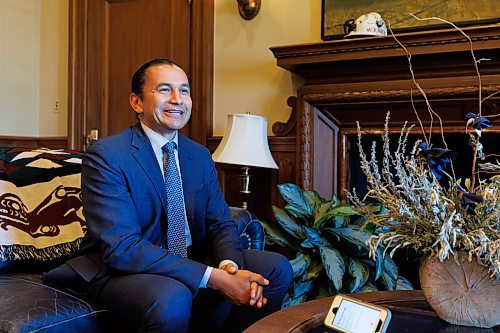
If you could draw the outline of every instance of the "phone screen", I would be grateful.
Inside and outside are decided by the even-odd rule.
[[[354,303],[348,300],[343,299],[340,304],[332,323],[333,325],[353,333],[370,333],[375,332],[380,318],[380,311]]]

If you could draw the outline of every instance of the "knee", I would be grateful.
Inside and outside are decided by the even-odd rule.
[[[280,277],[281,275],[282,282],[285,287],[288,288],[292,280],[293,276],[293,270],[291,265],[288,259],[284,256],[280,254],[278,254],[279,258],[277,265],[277,269],[279,272]]]
[[[178,286],[166,288],[159,288],[158,293],[156,298],[149,306],[143,317],[144,321],[144,325],[143,326],[145,331],[164,332],[187,332],[189,328],[189,321],[191,313],[192,301],[192,295],[189,289],[180,283]]]
[[[273,264],[274,268],[272,272],[268,278],[270,282],[280,286],[285,290],[287,290],[292,280],[293,275],[293,271],[290,263],[286,257],[278,253],[274,253]]]

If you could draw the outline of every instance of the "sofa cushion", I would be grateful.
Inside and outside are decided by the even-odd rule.
[[[40,275],[0,275],[0,310],[0,333],[48,332],[55,333],[78,332],[109,332],[109,311],[100,309],[80,298],[42,284],[40,280]]]
[[[235,221],[237,225],[240,243],[241,247],[244,249],[252,249],[263,250],[265,245],[264,229],[261,223],[254,214],[247,210],[242,208],[236,207],[230,207],[232,217]]]
[[[49,269],[53,265],[58,264],[77,250],[86,230],[86,226],[82,212],[80,183],[81,161],[82,154],[77,151],[0,147],[0,272],[38,272]]]

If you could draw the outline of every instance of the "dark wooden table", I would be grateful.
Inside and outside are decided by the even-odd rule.
[[[354,294],[350,295],[360,300],[389,308],[393,314],[387,332],[408,333],[431,333],[435,332],[472,333],[492,333],[499,332],[498,327],[493,329],[483,329],[461,326],[453,326],[440,319],[430,307],[421,290],[413,290],[409,291],[386,291]],[[243,333],[273,333],[334,332],[323,326],[323,322],[333,300],[332,296],[297,305],[277,312],[259,321],[247,329]]]

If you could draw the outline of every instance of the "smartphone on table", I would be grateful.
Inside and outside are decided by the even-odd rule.
[[[327,327],[343,333],[384,333],[388,327],[391,317],[391,313],[389,309],[361,301],[349,296],[341,295],[336,295],[329,310],[323,324]]]

